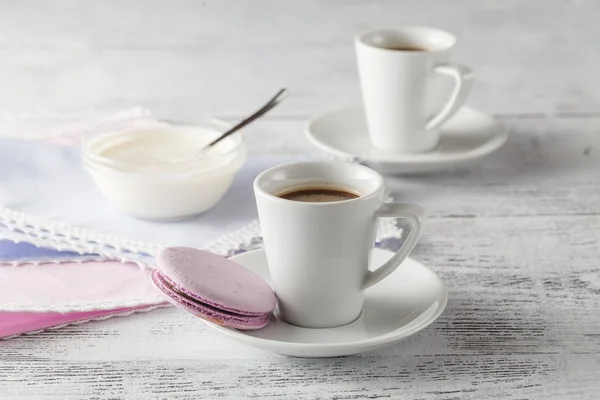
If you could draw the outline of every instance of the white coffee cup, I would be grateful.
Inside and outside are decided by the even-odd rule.
[[[267,259],[280,313],[283,319],[294,325],[312,328],[320,328],[340,326],[354,321],[361,313],[365,289],[379,282],[395,270],[413,249],[421,235],[425,214],[422,208],[414,204],[394,203],[383,203],[384,181],[378,173],[364,166],[341,162],[296,162],[275,167],[261,173],[254,182],[254,188]],[[386,217],[403,218],[411,220],[412,228],[401,248],[388,262],[373,271],[368,270],[370,255],[375,242],[377,219]],[[331,188],[358,194],[357,198],[332,202],[303,202],[285,199],[277,196],[292,190],[309,188]]]
[[[355,40],[355,44],[364,108],[371,142],[377,148],[397,153],[416,153],[430,151],[439,143],[439,128],[458,111],[465,101],[472,86],[472,72],[468,67],[449,63],[450,54],[457,41],[454,35],[437,29],[420,27],[376,30],[360,34]]]

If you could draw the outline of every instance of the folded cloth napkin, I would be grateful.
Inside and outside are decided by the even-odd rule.
[[[0,293],[0,303],[3,311],[34,312],[57,312],[64,313],[78,311],[89,311],[133,307],[149,304],[161,304],[164,300],[150,283],[150,269],[140,267],[132,263],[123,263],[118,261],[104,260],[102,261],[82,261],[17,265],[0,267],[0,282],[2,286]]]

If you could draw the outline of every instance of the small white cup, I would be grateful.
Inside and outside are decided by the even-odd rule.
[[[454,35],[437,29],[420,27],[371,31],[359,35],[355,40],[355,44],[363,101],[370,139],[373,145],[379,149],[397,153],[416,153],[430,151],[439,143],[439,127],[456,113],[464,103],[472,86],[472,72],[468,67],[449,63],[450,54],[457,41]]]
[[[275,167],[261,173],[253,183],[269,269],[282,318],[292,324],[303,327],[320,328],[340,326],[354,321],[361,313],[364,297],[364,290],[382,280],[395,270],[413,249],[421,235],[425,211],[415,204],[383,203],[384,181],[378,173],[364,166],[340,162],[298,162]],[[402,247],[389,261],[374,271],[368,271],[370,255],[376,239],[376,220],[383,217],[404,218],[410,220],[413,227]],[[333,202],[300,202],[277,197],[284,192],[311,187],[330,187],[360,194],[357,198]]]

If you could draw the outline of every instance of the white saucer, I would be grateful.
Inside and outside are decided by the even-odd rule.
[[[368,351],[400,341],[424,329],[441,315],[447,303],[447,291],[445,285],[436,274],[420,263],[409,258],[394,272],[387,278],[367,290],[363,312],[357,320],[342,327],[322,329],[313,329],[303,328],[288,324],[273,315],[269,326],[255,331],[240,331],[219,326],[205,321],[210,326],[238,341],[265,350],[285,355],[301,357],[332,357],[350,355]],[[270,278],[264,250],[260,249],[234,256],[231,259],[258,274],[270,284]],[[395,253],[375,248],[372,257],[373,267],[378,267]]]
[[[459,164],[474,160],[491,153],[501,147],[509,137],[507,128],[491,116],[468,107],[464,107],[442,127],[440,142],[436,149],[429,152],[414,154],[401,154],[389,153],[373,147],[368,137],[366,124],[362,106],[352,106],[318,115],[310,120],[305,130],[308,140],[320,149],[337,157],[353,159],[364,163],[383,173],[414,173],[453,168]]]

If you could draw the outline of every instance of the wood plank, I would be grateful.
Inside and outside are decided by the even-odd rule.
[[[343,399],[377,399],[407,397],[418,399],[477,399],[484,398],[521,399],[542,398],[551,400],[568,398],[595,399],[590,393],[598,387],[593,375],[584,373],[587,368],[597,368],[597,360],[591,357],[579,356],[567,362],[556,356],[544,356],[537,360],[524,356],[496,357],[478,356],[468,359],[435,356],[382,359],[364,358],[350,358],[299,361],[294,359],[245,360],[237,363],[226,360],[214,360],[142,361],[124,362],[113,361],[87,365],[68,363],[56,365],[25,362],[4,364],[3,368],[13,369],[25,376],[35,367],[37,385],[20,384],[11,386],[8,391],[3,391],[3,399],[35,399],[43,393],[50,395],[44,398],[145,399],[175,399],[190,398],[209,399],[223,397],[235,399],[255,398],[318,399],[328,398]],[[577,363],[583,374],[567,378],[563,376],[564,367]],[[465,377],[469,382],[461,381]]]

